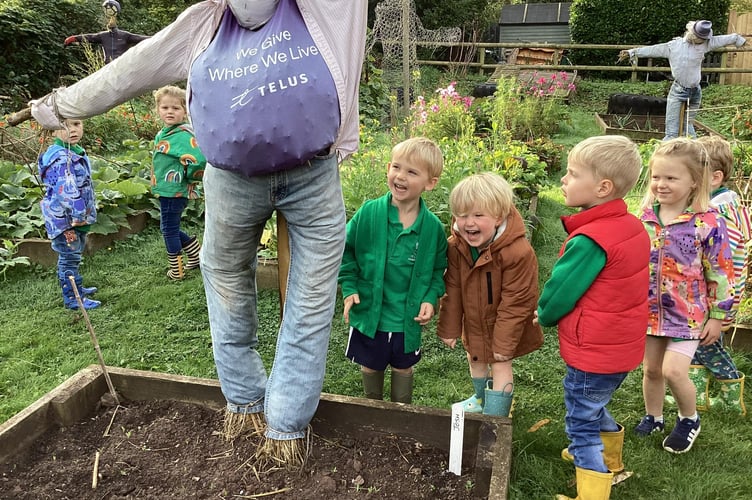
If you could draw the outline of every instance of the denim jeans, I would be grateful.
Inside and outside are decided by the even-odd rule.
[[[601,472],[609,472],[602,457],[603,445],[600,435],[601,432],[614,432],[619,430],[619,426],[606,408],[613,394],[627,376],[628,372],[611,374],[598,374],[585,372],[567,365],[567,372],[563,382],[564,390],[564,400],[566,408],[565,427],[570,442],[569,451],[573,456],[576,467]]]
[[[206,293],[215,362],[221,387],[229,411],[247,413],[264,411],[267,424],[266,437],[281,440],[302,438],[319,402],[323,381],[337,289],[337,279],[344,246],[346,220],[337,160],[333,154],[325,157],[317,157],[300,167],[278,173],[251,177],[207,166],[203,179],[205,190],[205,231],[201,255],[201,268]],[[265,224],[275,209],[287,219],[290,247],[290,267],[283,318],[277,336],[275,357],[268,376],[257,348],[259,342],[256,281],[257,249]],[[262,331],[268,342],[275,332]]]
[[[682,103],[688,103],[687,110],[688,116],[685,116],[684,123],[685,127],[683,136],[689,136],[695,139],[696,135],[694,127],[694,120],[701,103],[702,91],[700,86],[693,88],[686,88],[674,81],[671,85],[667,100],[665,128],[666,127],[664,140],[672,138],[678,137],[681,123],[681,109]]]
[[[190,237],[180,229],[181,220],[182,214],[186,207],[188,202],[188,198],[159,197],[160,207],[160,229],[162,233],[168,254],[173,255],[181,254],[183,245],[190,241]]]
[[[79,230],[73,229],[76,236],[75,240],[69,243],[66,240],[65,233],[62,233],[50,241],[52,248],[58,255],[57,275],[59,280],[63,281],[67,280],[66,276],[72,273],[74,277],[79,278],[79,269],[86,243],[86,237],[87,233]]]

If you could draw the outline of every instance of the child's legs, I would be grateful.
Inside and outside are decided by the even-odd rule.
[[[68,243],[65,233],[60,234],[51,241],[52,248],[58,255],[57,277],[61,280],[66,280],[68,275],[72,275],[77,278],[80,276],[79,269],[85,247],[86,233],[74,229],[67,232],[74,235],[74,240]]]
[[[190,237],[180,229],[181,216],[187,205],[188,200],[185,198],[180,198],[160,197],[160,227],[165,243],[168,254],[173,255],[181,253],[183,244],[188,242]]]
[[[666,348],[663,363],[663,373],[666,381],[677,403],[679,414],[686,417],[694,415],[697,411],[696,404],[696,389],[689,377],[689,367],[693,356],[696,349],[699,344],[699,340],[695,341],[686,340],[688,341],[669,342]]]
[[[723,345],[723,332],[718,341],[710,345],[705,346],[699,345],[695,353],[691,364],[696,365],[703,365],[709,370],[714,378],[720,380],[738,380],[741,376],[733,360]]]
[[[567,434],[571,442],[569,450],[574,457],[575,467],[606,473],[608,469],[605,464],[602,453],[603,445],[600,435],[601,431],[611,431],[619,428],[605,408],[613,394],[627,376],[627,372],[614,374],[596,374],[584,372],[573,367],[567,366],[567,373],[564,380],[564,400],[566,408],[565,424]]]
[[[508,387],[507,384],[513,384],[513,378],[512,361],[510,360],[505,362],[496,362],[491,364],[491,369],[493,380],[493,390],[499,391],[512,392],[513,385]]]
[[[647,415],[661,416],[663,409],[663,403],[665,392],[665,380],[663,374],[663,369],[664,357],[666,346],[671,339],[664,337],[647,336],[645,354],[643,362],[643,395]]]
[[[473,361],[471,355],[467,352],[467,357],[470,370],[470,374],[472,378],[489,378],[489,367],[488,363],[477,361]]]

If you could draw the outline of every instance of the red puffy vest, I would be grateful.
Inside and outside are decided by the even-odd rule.
[[[644,355],[648,317],[648,303],[650,239],[641,221],[627,211],[626,204],[621,198],[583,211],[573,215],[561,218],[570,238],[579,235],[585,235],[597,243],[606,253],[606,264],[590,287],[576,304],[574,309],[560,320],[558,326],[561,355],[566,364],[583,371],[604,374],[627,372],[639,366]],[[564,251],[566,240],[560,253]]]

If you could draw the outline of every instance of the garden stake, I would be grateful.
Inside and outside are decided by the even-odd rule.
[[[84,306],[77,287],[74,276],[69,276],[69,280],[73,289],[79,308],[83,315],[89,331],[91,339],[98,357],[99,362],[106,380],[111,395],[116,405],[119,405],[120,403],[115,390],[108,373],[96,335],[89,319],[88,314]]]

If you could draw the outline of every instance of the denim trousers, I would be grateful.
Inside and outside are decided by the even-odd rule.
[[[608,471],[602,456],[603,444],[600,436],[600,432],[614,432],[619,430],[619,426],[606,408],[613,394],[627,376],[628,372],[609,374],[598,374],[582,371],[567,365],[567,372],[563,382],[564,390],[564,400],[566,409],[565,428],[570,441],[569,452],[573,455],[575,467],[607,473]]]
[[[686,88],[674,81],[671,85],[667,99],[665,129],[665,135],[664,140],[672,138],[678,137],[681,123],[681,109],[682,103],[687,103],[687,110],[688,116],[685,116],[683,136],[696,137],[696,133],[694,127],[694,121],[701,102],[702,92],[700,85],[694,88]]]
[[[80,276],[79,269],[86,243],[86,237],[87,233],[73,228],[76,239],[68,244],[65,233],[62,233],[51,240],[51,247],[58,255],[57,275],[59,280],[63,281],[67,280],[66,276],[71,274],[77,278]]]
[[[173,255],[181,254],[183,245],[187,243],[190,239],[188,235],[182,231],[180,227],[182,214],[186,207],[188,202],[188,198],[159,197],[160,207],[160,229],[162,233],[168,254]]]
[[[324,157],[316,157],[302,166],[277,173],[252,177],[208,166],[203,177],[205,192],[205,230],[201,256],[201,268],[207,301],[214,357],[221,388],[229,411],[237,413],[255,413],[264,411],[267,424],[266,437],[277,440],[302,438],[318,404],[323,383],[328,345],[336,298],[338,273],[344,247],[346,218],[336,157],[332,154]],[[275,209],[287,219],[290,249],[290,266],[283,317],[277,334],[274,360],[268,375],[258,351],[259,333],[268,341],[274,338],[274,332],[258,330],[256,274],[258,245],[267,220],[272,216]]]

